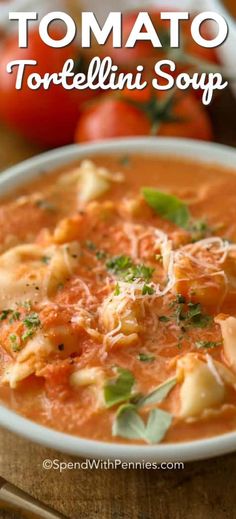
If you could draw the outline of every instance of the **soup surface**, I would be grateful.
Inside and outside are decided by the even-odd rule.
[[[49,175],[43,175],[31,185],[22,187],[20,192],[1,203],[0,215],[0,401],[28,418],[55,429],[88,438],[110,441],[152,443],[191,440],[220,434],[236,429],[236,244],[236,175],[219,167],[166,157],[130,156],[98,156]]]

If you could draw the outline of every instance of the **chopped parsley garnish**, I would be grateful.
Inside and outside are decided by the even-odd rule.
[[[101,250],[102,251],[97,250],[99,251],[96,251],[96,258],[99,260],[105,260],[107,256],[106,252]]]
[[[147,266],[143,264],[138,264],[140,265],[135,265],[131,268],[129,273],[126,277],[132,281],[136,279],[141,279],[146,282],[148,282],[151,280],[155,269]]]
[[[195,303],[188,303],[188,310],[186,314],[186,320],[188,325],[195,327],[204,328],[208,326],[212,321],[212,317],[203,313],[201,306],[199,303],[193,304]]]
[[[188,229],[191,234],[192,240],[193,243],[205,238],[210,235],[212,234],[212,230],[209,226],[206,221],[202,220],[195,220],[190,224]]]
[[[153,295],[155,293],[155,289],[151,286],[146,284],[145,283],[142,289],[142,295]]]
[[[87,240],[85,243],[86,248],[90,251],[95,253],[97,259],[100,260],[104,260],[107,258],[107,254],[105,251],[97,249],[97,247],[95,243],[93,241]]]
[[[121,292],[119,284],[117,283],[114,291],[114,295],[116,296],[120,295]]]
[[[138,360],[142,362],[151,362],[155,360],[155,356],[151,354],[145,353],[139,353],[138,356]]]
[[[13,311],[11,315],[10,322],[11,325],[14,322],[19,320],[21,315],[19,311]]]
[[[30,311],[31,309],[32,304],[30,300],[26,301],[25,301],[22,306],[27,310]]]
[[[43,263],[47,265],[50,263],[51,258],[47,256],[43,256],[41,259],[42,263]]]
[[[21,315],[19,311],[15,311],[11,309],[5,309],[7,310],[3,310],[0,314],[0,321],[4,321],[5,320],[9,317],[10,317],[10,320],[9,321],[11,325],[14,322],[19,320]]]
[[[7,319],[8,317],[12,312],[12,310],[8,309],[7,310],[3,310],[0,314],[0,321],[3,321]]]
[[[17,335],[13,334],[12,333],[9,337],[10,343],[11,343],[11,347],[14,352],[20,351],[20,344],[19,344]]]
[[[164,322],[165,323],[170,321],[170,318],[166,316],[162,315],[164,316],[159,316],[159,320],[160,322]]]
[[[219,341],[214,341],[198,340],[200,341],[196,341],[195,346],[196,344],[197,349],[213,349],[217,347],[221,346],[222,343]]]
[[[140,280],[146,283],[150,282],[152,276],[155,269],[142,264],[135,265],[132,260],[129,256],[122,255],[124,256],[118,256],[110,259],[106,262],[106,266],[108,270],[109,270],[122,279],[127,282],[132,282],[136,280]],[[153,287],[149,287],[145,289],[146,293]]]
[[[175,301],[170,306],[175,309],[174,312],[174,316],[176,320],[178,325],[180,326],[182,331],[184,332],[186,328],[192,327],[199,328],[204,328],[212,323],[212,317],[204,313],[200,304],[191,302],[187,303],[185,297],[181,295],[177,295]]]
[[[37,313],[33,312],[32,313],[28,315],[24,318],[23,323],[25,327],[25,331],[22,336],[22,340],[24,341],[33,336],[36,331],[41,324],[41,322]]]
[[[55,205],[54,205],[48,201],[41,199],[43,200],[38,200],[35,205],[39,208],[43,210],[45,210],[51,212],[55,212],[56,208]]]
[[[33,312],[25,317],[23,321],[24,325],[28,328],[37,327],[41,324],[38,314],[35,312]]]
[[[128,269],[132,267],[133,264],[131,258],[128,256],[122,255],[124,256],[118,256],[111,259],[106,262],[106,266],[109,270],[113,271],[114,274],[120,275],[126,273]]]
[[[93,251],[97,250],[96,249],[96,245],[94,244],[95,243],[89,240],[88,239],[85,243],[86,246],[88,250]]]

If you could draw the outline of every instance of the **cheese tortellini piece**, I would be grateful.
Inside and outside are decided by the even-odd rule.
[[[55,292],[59,284],[63,283],[66,279],[72,275],[77,265],[80,251],[79,246],[76,242],[59,246],[52,246],[45,248],[35,244],[17,246],[0,256],[0,310],[13,307],[17,303],[23,302],[30,300],[35,303],[40,303],[52,296]]]
[[[177,364],[177,378],[182,384],[180,390],[180,405],[179,416],[182,418],[199,417],[205,410],[218,407],[222,405],[224,401],[226,392],[224,383],[217,370],[217,368],[213,363],[213,367],[208,363],[201,360],[194,355],[190,353],[180,359]]]
[[[49,298],[54,295],[59,285],[64,283],[68,278],[72,276],[78,264],[80,252],[80,248],[78,242],[74,242],[55,248],[49,264],[47,284],[47,294]]]
[[[70,185],[77,184],[78,195],[78,199],[79,203],[85,204],[100,197],[106,193],[110,188],[112,182],[123,182],[123,175],[119,173],[115,174],[110,173],[106,168],[98,167],[90,160],[84,160],[79,167],[73,171],[62,176],[59,182],[63,185]]]
[[[38,375],[40,371],[48,361],[49,356],[55,351],[55,347],[52,342],[39,331],[33,338],[29,340],[26,346],[18,353],[15,361],[8,365],[2,380],[3,383],[8,383],[12,389],[16,388],[20,382],[28,377],[33,374]]]
[[[73,372],[70,378],[70,383],[74,388],[91,386],[96,385],[103,385],[104,381],[104,375],[102,369],[97,367],[93,367],[89,368],[86,368]]]
[[[102,368],[96,367],[91,367],[89,368],[85,368],[75,371],[70,377],[70,383],[72,387],[76,390],[83,389],[83,388],[88,389],[90,394],[94,400],[96,404],[96,409],[104,409],[105,405],[103,393],[103,388],[105,380],[104,372],[103,372]]]
[[[110,346],[111,345],[115,344],[124,345],[128,345],[137,342],[138,338],[138,333],[140,330],[140,326],[138,322],[138,313],[137,302],[131,300],[126,296],[121,294],[117,296],[113,295],[108,297],[103,304],[100,313],[102,323],[107,333],[106,338]]]
[[[224,318],[225,317],[220,318],[220,317],[215,320],[220,325],[223,339],[223,346],[225,357],[228,362],[230,366],[232,366],[233,370],[236,371],[236,318],[231,316]]]

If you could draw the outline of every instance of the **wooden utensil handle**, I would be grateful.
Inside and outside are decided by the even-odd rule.
[[[0,504],[0,508],[9,508],[23,512],[24,516],[32,519],[36,518],[47,519],[67,519],[59,513],[53,511],[13,485],[4,481],[1,477],[0,479]]]

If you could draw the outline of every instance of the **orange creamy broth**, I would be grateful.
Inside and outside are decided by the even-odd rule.
[[[222,344],[220,327],[213,322],[203,329],[194,327],[185,332],[180,331],[173,316],[176,295],[172,292],[154,301],[137,314],[140,327],[138,340],[129,345],[109,344],[94,338],[73,322],[76,304],[84,294],[82,281],[86,283],[95,301],[85,298],[83,304],[92,316],[91,327],[105,332],[96,313],[98,307],[116,288],[117,280],[106,269],[104,260],[96,258],[96,251],[106,252],[107,257],[133,254],[132,240],[124,231],[124,224],[139,224],[145,230],[150,226],[163,230],[173,241],[176,247],[192,240],[187,232],[155,214],[142,202],[142,212],[131,220],[124,209],[123,201],[138,196],[141,186],[150,186],[173,193],[188,203],[193,218],[206,220],[209,228],[216,229],[215,233],[234,241],[236,237],[236,178],[231,172],[213,165],[203,165],[192,161],[159,157],[135,156],[123,167],[119,157],[100,156],[93,159],[97,166],[104,166],[112,172],[124,171],[125,181],[119,184],[112,184],[111,190],[98,200],[98,213],[105,201],[114,202],[103,219],[99,219],[92,211],[79,209],[75,187],[58,188],[56,178],[66,171],[70,172],[76,165],[64,168],[50,176],[42,175],[40,179],[20,190],[26,198],[20,205],[14,200],[5,200],[0,211],[0,236],[4,251],[7,247],[6,239],[10,234],[12,243],[34,241],[44,245],[51,240],[55,226],[66,216],[76,215],[77,239],[81,245],[83,254],[74,274],[70,276],[52,297],[53,304],[48,304],[41,309],[37,300],[33,301],[31,311],[38,312],[45,337],[49,338],[55,346],[38,376],[30,375],[13,389],[6,382],[0,386],[1,401],[23,415],[47,426],[76,435],[102,440],[115,441],[126,441],[112,435],[112,425],[118,406],[107,409],[97,403],[97,391],[87,387],[73,388],[69,382],[72,372],[93,367],[105,370],[106,377],[114,378],[114,366],[119,366],[130,370],[134,376],[138,392],[148,394],[160,384],[176,374],[176,360],[191,351],[201,359],[205,352],[196,350],[195,343],[201,340]],[[178,417],[180,402],[180,384],[177,384],[160,406],[175,416],[164,441],[180,441],[212,436],[232,430],[236,428],[235,393],[232,388],[227,388],[225,406],[215,407],[206,415],[189,422]],[[8,318],[0,323],[1,369],[2,374],[10,359],[16,360],[18,352],[12,353],[9,348],[9,334],[20,334],[24,331],[22,321]],[[141,242],[139,250],[139,262],[155,268],[154,280],[164,284],[162,268],[155,259],[152,236],[146,236]],[[215,293],[212,299],[202,303],[202,311],[214,317],[221,311],[236,316],[234,294],[220,306],[215,302]],[[206,352],[219,362],[225,362],[222,345]],[[139,353],[147,353],[153,357],[152,362],[140,362]],[[199,302],[189,291],[186,302]],[[88,240],[97,247],[95,252],[85,244]],[[20,305],[19,310],[23,319],[28,312]],[[164,314],[170,322],[158,321]],[[37,193],[36,201],[31,198],[32,193]],[[4,215],[9,213],[11,217],[4,221]],[[142,415],[146,420],[147,412],[144,408]],[[180,285],[181,290],[186,291],[186,286]],[[97,277],[94,271],[99,268]]]

